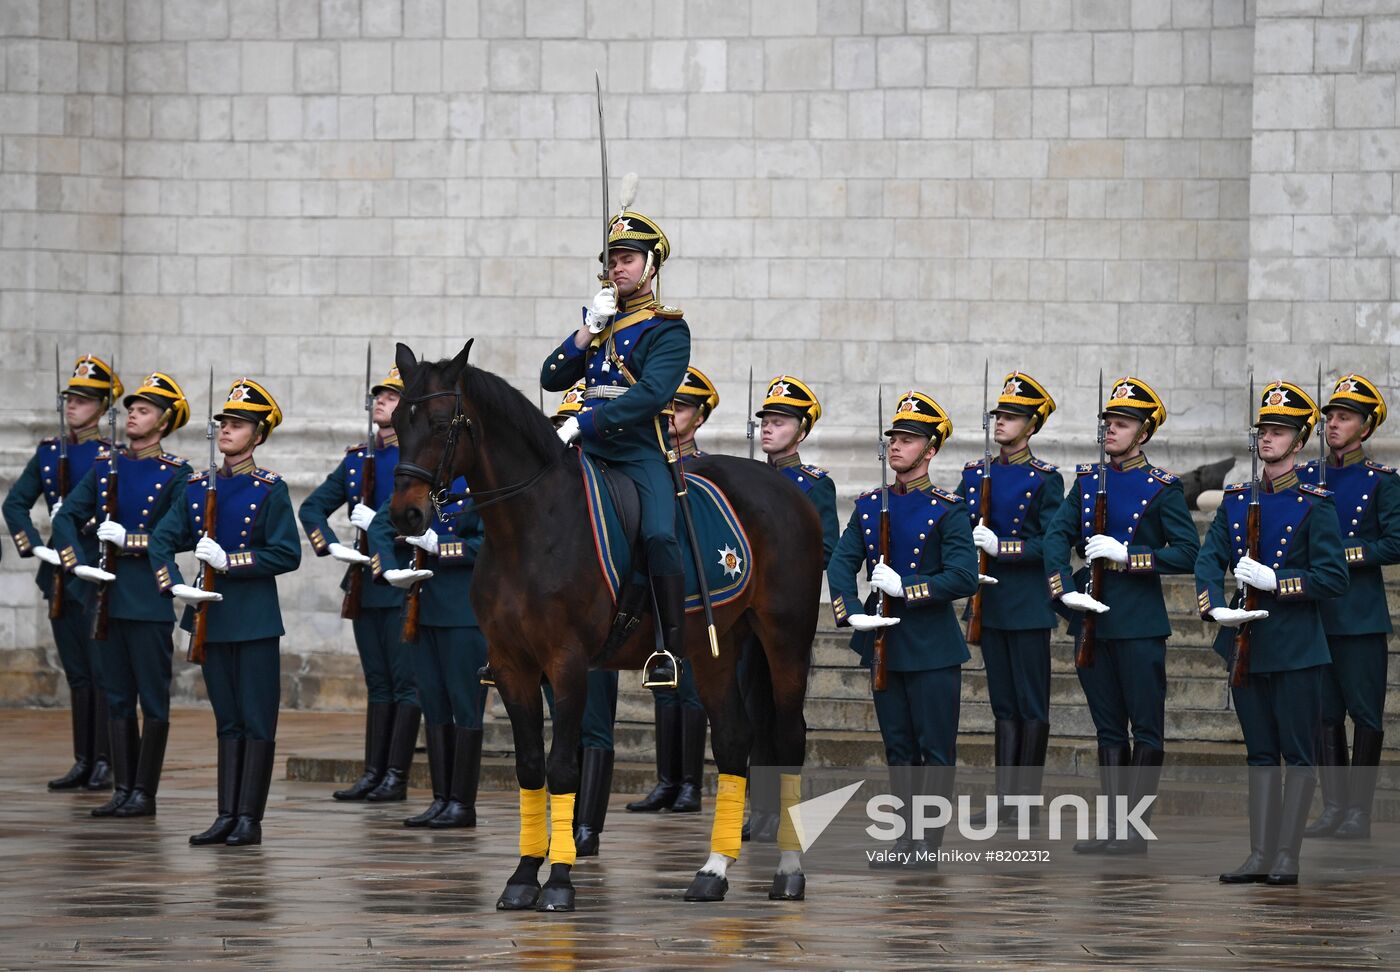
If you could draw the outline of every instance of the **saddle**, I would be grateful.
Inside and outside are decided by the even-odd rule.
[[[635,484],[630,478],[602,462],[597,462],[596,466],[626,542],[634,569],[617,596],[617,610],[607,637],[595,661],[601,666],[627,641],[654,607],[652,595],[645,568],[645,553],[640,534],[640,500]],[[657,626],[655,640],[658,651],[663,647],[660,630]]]

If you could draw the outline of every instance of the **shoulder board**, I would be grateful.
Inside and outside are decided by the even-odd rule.
[[[111,450],[109,446],[104,443],[100,445],[95,457],[98,460],[111,459]]]
[[[1179,481],[1179,477],[1172,473],[1161,468],[1153,467],[1149,472],[1161,482],[1168,485],[1173,484]]]
[[[1050,473],[1058,472],[1058,467],[1053,464],[1044,461],[1033,457],[1028,461],[1031,466],[1041,472]]]
[[[204,469],[190,476],[188,481],[192,484],[206,481],[208,477],[209,473],[207,469]]]
[[[667,305],[662,305],[654,308],[654,316],[674,320],[683,318],[683,311],[679,308]]]
[[[1240,492],[1250,489],[1250,484],[1246,482],[1237,483],[1229,484],[1224,487],[1224,492]]]
[[[1301,492],[1322,498],[1327,498],[1332,496],[1333,494],[1330,490],[1307,483],[1300,483],[1298,488]]]
[[[164,453],[158,458],[161,462],[168,465],[179,466],[188,465],[187,460],[180,456],[170,453]]]
[[[41,446],[50,446],[57,445],[59,441],[58,437],[54,436],[54,437],[43,438],[39,444]]]
[[[877,487],[858,494],[857,499],[858,500],[869,498],[878,495],[880,488]]]
[[[928,492],[932,495],[948,503],[963,503],[962,498],[956,494],[943,489],[937,486],[930,486]]]
[[[1396,468],[1388,466],[1370,459],[1366,459],[1365,463],[1368,469],[1384,473],[1391,474],[1396,473]]]
[[[972,470],[981,467],[983,463],[983,459],[975,459],[966,463],[964,467],[965,470]]]
[[[361,442],[356,444],[348,446],[346,449],[346,454],[354,454],[366,449],[366,442]]]
[[[1083,475],[1093,473],[1097,465],[1093,463],[1086,463],[1076,465],[1076,473],[1079,475]]]
[[[256,478],[269,484],[280,482],[281,478],[279,474],[265,468],[260,467],[255,468],[252,475]]]
[[[818,479],[825,478],[830,474],[827,470],[813,465],[803,464],[800,466],[806,474]]]

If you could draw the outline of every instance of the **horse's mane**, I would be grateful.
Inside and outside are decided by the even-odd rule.
[[[465,396],[483,413],[508,424],[516,437],[522,441],[543,461],[553,461],[564,448],[551,422],[533,402],[503,379],[489,371],[467,364],[462,379]],[[444,361],[440,365],[445,366],[450,362]]]

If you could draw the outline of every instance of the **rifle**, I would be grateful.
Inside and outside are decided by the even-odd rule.
[[[1261,512],[1259,497],[1259,462],[1257,425],[1251,424],[1249,436],[1249,444],[1252,466],[1249,504],[1246,519],[1246,545],[1248,555],[1253,559],[1259,559]],[[1250,623],[1239,625],[1235,635],[1233,664],[1231,670],[1231,686],[1243,687],[1248,679],[1252,637]],[[1241,584],[1244,611],[1258,610],[1258,591],[1249,585]],[[1250,414],[1256,407],[1252,369],[1249,376]]]
[[[60,429],[59,444],[59,456],[55,479],[56,493],[60,501],[66,497],[69,485],[68,430],[66,422],[65,399],[58,345],[55,344],[54,352],[56,385],[56,405]],[[57,619],[62,616],[64,595],[64,571],[60,568],[53,570],[49,615],[50,619]]]
[[[991,430],[988,400],[989,362],[984,362],[984,387],[982,425],[984,433],[984,459],[981,486],[982,490],[979,523],[985,527],[989,524],[991,505],[991,485],[990,480],[991,458]],[[982,615],[983,599],[981,584],[970,600],[968,626],[966,639],[969,644],[981,644],[983,619]],[[979,548],[978,567],[979,575],[985,575],[989,568],[990,558],[987,552]]]
[[[115,385],[116,377],[116,357],[114,353],[109,380],[109,467],[107,487],[104,504],[105,521],[111,521],[117,516],[118,472],[119,465],[117,451]],[[92,636],[94,640],[107,641],[111,583],[103,582],[98,585],[92,624]],[[117,558],[121,555],[119,550],[113,543],[101,543],[98,566],[103,571],[115,572]]]
[[[1325,421],[1319,431],[1319,452],[1318,485],[1325,488],[1327,475],[1327,442]],[[1316,389],[1316,401],[1320,408],[1323,402],[1322,395],[1322,367],[1319,361],[1317,370]]]
[[[750,365],[748,380],[748,404],[746,422],[746,434],[748,441],[748,458],[752,461],[755,457],[755,436],[757,423],[754,418],[753,409],[753,369]]]
[[[214,415],[213,370],[211,365],[209,377],[208,416],[206,427],[206,438],[209,444],[209,467],[204,502],[203,520],[205,537],[215,538],[217,530],[217,491],[218,471]],[[204,664],[208,619],[208,602],[201,602],[196,605],[187,659],[194,664]],[[214,592],[215,571],[207,564],[202,564],[198,587],[205,592]]]
[[[377,439],[377,432],[373,416],[374,398],[371,392],[371,345],[367,341],[364,407],[368,416],[368,429],[361,480],[360,502],[373,504],[375,493],[375,447]],[[345,595],[342,602],[341,615],[343,619],[355,620],[360,617],[364,572],[360,565],[352,564],[347,567],[345,578]],[[355,546],[358,552],[365,556],[369,556],[369,544],[367,532],[358,529]]]
[[[419,636],[419,621],[421,609],[421,588],[422,582],[418,581],[412,584],[406,593],[401,637],[401,641],[408,644],[416,644]],[[427,552],[415,546],[412,566],[414,570],[426,569]]]
[[[881,563],[888,563],[890,551],[889,489],[887,479],[887,450],[882,428],[884,415],[883,408],[883,387],[877,391],[877,427],[880,431],[878,453],[881,466],[881,505],[879,526],[878,549]],[[886,627],[876,629],[873,650],[872,685],[874,691],[883,691],[886,687],[887,678]],[[878,617],[887,617],[887,595],[882,591],[878,594],[877,613]]]
[[[1107,530],[1106,457],[1106,423],[1103,417],[1104,400],[1103,392],[1102,372],[1100,368],[1099,377],[1097,438],[1100,453],[1093,516],[1093,534],[1102,534]],[[1080,640],[1077,649],[1075,662],[1077,668],[1086,668],[1094,666],[1097,615],[1091,611],[1086,611],[1081,623]],[[1087,593],[1096,598],[1101,597],[1104,577],[1104,558],[1098,558],[1091,562],[1089,588]]]

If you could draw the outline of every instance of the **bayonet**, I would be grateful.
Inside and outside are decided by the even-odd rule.
[[[753,404],[753,369],[750,365],[748,379],[748,402],[746,424],[746,433],[748,441],[748,458],[752,461],[755,457],[755,445],[757,422],[754,415]]]
[[[60,429],[59,444],[60,460],[66,463],[68,450],[68,430],[66,422],[66,401],[60,361],[58,343],[54,347],[54,353],[56,384],[56,407]]]
[[[1318,486],[1326,487],[1327,475],[1327,442],[1325,416],[1320,413],[1319,447]],[[1317,368],[1316,391],[1316,404],[1320,410],[1322,403],[1322,367],[1319,361]]]

